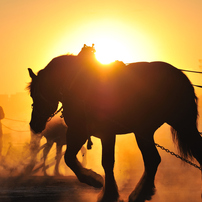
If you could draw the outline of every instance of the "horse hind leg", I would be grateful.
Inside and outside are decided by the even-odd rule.
[[[62,157],[62,145],[58,144],[60,145],[56,144],[56,161],[54,175],[56,176],[60,176],[61,174],[59,172],[59,167],[60,161]]]
[[[111,135],[109,134],[106,139],[106,136],[101,139],[102,145],[102,165],[104,169],[105,173],[105,184],[103,188],[98,197],[98,202],[122,202],[122,201],[119,197],[118,189],[114,176],[114,171],[113,173],[114,165],[114,161],[115,163],[114,156],[115,138],[116,136],[112,134]]]
[[[150,200],[151,198],[155,193],[155,188],[154,181],[158,166],[160,164],[161,160],[160,156],[155,146],[155,144],[153,138],[153,133],[140,133],[135,135],[136,137],[137,143],[140,150],[142,154],[144,162],[144,172],[141,178],[133,192],[130,194],[129,198],[129,202],[143,202],[146,200]]]

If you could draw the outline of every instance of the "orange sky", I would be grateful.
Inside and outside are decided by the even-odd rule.
[[[45,66],[52,58],[61,54],[70,53],[78,54],[84,43],[88,45],[95,43],[97,51],[103,51],[103,47],[106,47],[107,55],[113,52],[113,59],[118,59],[126,62],[147,61],[160,60],[168,62],[180,68],[199,70],[199,59],[202,59],[202,0],[183,0],[178,1],[174,0],[167,1],[147,0],[104,0],[100,1],[96,0],[77,0],[73,1],[67,0],[58,0],[56,1],[44,0],[27,1],[23,0],[13,1],[1,0],[0,3],[0,71],[0,94],[7,93],[9,94],[24,91],[26,85],[30,80],[28,76],[27,68],[31,67],[36,72]],[[193,77],[192,81],[198,84],[202,79]]]

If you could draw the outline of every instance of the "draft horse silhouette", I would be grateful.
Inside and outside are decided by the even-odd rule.
[[[146,200],[150,200],[155,191],[154,178],[161,159],[155,145],[153,137],[155,132],[163,123],[167,123],[171,126],[173,138],[178,144],[179,150],[184,157],[194,157],[202,166],[202,139],[197,129],[197,98],[195,94],[194,89],[188,78],[178,69],[169,64],[162,62],[153,62],[149,63],[145,62],[134,63],[127,65],[117,61],[109,65],[104,66],[95,60],[94,53],[94,48],[85,45],[77,56],[69,55],[65,55],[54,58],[49,64],[36,75],[29,68],[29,73],[32,80],[28,87],[33,101],[33,107],[30,125],[32,130],[36,133],[40,133],[45,127],[46,122],[50,116],[52,116],[57,109],[59,100],[63,105],[63,114],[65,121],[68,126],[67,135],[67,149],[65,155],[65,162],[72,170],[76,175],[80,181],[95,187],[103,187],[98,197],[99,202],[109,202],[120,201],[118,190],[114,176],[113,170],[114,166],[114,151],[116,134],[125,134],[130,132],[134,132],[138,146],[141,151],[144,162],[144,172],[142,177],[134,190],[129,197],[129,202],[143,202]],[[102,163],[105,173],[105,180],[104,187],[102,177],[98,174],[83,167],[75,156],[82,146],[90,136],[95,136],[101,139],[102,147]]]

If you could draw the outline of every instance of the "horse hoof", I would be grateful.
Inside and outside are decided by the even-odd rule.
[[[124,202],[124,200],[120,199],[115,200],[109,199],[102,199],[104,200],[99,200],[96,202]]]
[[[129,198],[129,202],[145,202],[147,200],[151,200],[152,197],[155,193],[155,187],[150,188],[152,189],[146,190],[136,190],[136,189],[130,194]]]
[[[99,194],[97,202],[123,202],[125,201],[119,198],[120,197],[116,198],[118,197],[112,197],[114,196],[109,197],[101,196]]]
[[[78,176],[78,178],[80,181],[81,182],[85,183],[96,188],[102,188],[104,183],[104,181],[101,175],[98,174],[90,169],[86,169],[84,173],[80,176]]]
[[[58,177],[62,177],[63,175],[58,172],[54,172],[54,176]]]
[[[90,185],[96,188],[102,188],[104,183],[104,181],[101,175],[97,174],[96,175],[94,178],[93,176],[90,182]]]
[[[99,193],[98,197],[97,202],[124,202],[124,200],[120,199],[119,192],[118,194],[117,190],[113,190],[115,191],[111,190],[111,191],[107,193],[104,191],[105,189],[104,187],[100,193]]]

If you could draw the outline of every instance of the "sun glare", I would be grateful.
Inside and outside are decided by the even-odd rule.
[[[97,42],[95,45],[96,51],[95,55],[96,53],[96,59],[103,64],[108,64],[116,60],[117,59],[119,58],[117,58],[118,50],[116,48],[117,45],[108,39],[104,38],[106,39],[101,39],[98,44]]]
[[[117,40],[109,37],[102,37],[98,39],[97,39],[95,43],[96,55],[97,60],[103,64],[108,64],[116,60],[120,60],[124,58],[126,58],[126,47]],[[125,56],[123,58],[123,56],[125,52]]]
[[[52,54],[54,56],[69,52],[75,55],[78,54],[84,44],[90,46],[95,43],[95,48],[96,52],[95,55],[98,61],[103,64],[108,64],[117,60],[122,61],[125,63],[135,62],[142,61],[151,61],[155,53],[153,42],[148,36],[137,29],[133,29],[122,23],[115,21],[108,22],[107,19],[103,21],[97,21],[87,24],[84,26],[79,26],[72,34],[71,40],[67,38],[65,33],[63,39],[61,36],[59,42],[57,41],[56,45]]]

